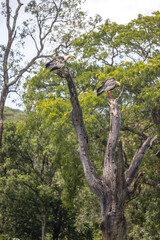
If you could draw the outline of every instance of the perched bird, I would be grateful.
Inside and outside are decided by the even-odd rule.
[[[112,98],[111,97],[111,93],[110,91],[117,87],[120,87],[120,83],[118,82],[113,78],[108,78],[106,79],[102,82],[100,86],[97,90],[97,96],[101,95],[104,91],[107,91],[108,93],[108,97]]]
[[[64,57],[57,57],[53,59],[53,60],[48,63],[47,63],[45,67],[47,68],[45,69],[51,69],[50,72],[56,70],[56,69],[60,69],[65,66],[65,65],[67,61],[71,56],[68,56]]]

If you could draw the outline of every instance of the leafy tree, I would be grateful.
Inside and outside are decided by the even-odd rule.
[[[96,58],[103,67],[97,73],[99,80],[104,79],[107,77],[114,77],[121,82],[122,85],[125,85],[125,90],[122,99],[122,131],[120,134],[123,145],[123,155],[126,167],[129,167],[132,158],[135,152],[147,137],[153,134],[158,135],[157,141],[151,149],[152,155],[148,154],[143,164],[143,170],[146,174],[143,180],[145,183],[150,185],[159,190],[159,149],[159,98],[160,94],[159,89],[159,78],[160,74],[159,69],[159,25],[160,13],[156,12],[151,16],[147,16],[145,17],[139,14],[138,19],[132,21],[125,26],[107,21],[96,30],[92,31],[76,40],[75,44],[78,50],[81,51],[86,60],[91,59],[94,63]],[[141,231],[141,236],[135,235],[134,226],[129,235],[135,239],[144,237],[144,239],[155,238],[159,238],[159,223],[156,229],[155,227],[154,232],[150,231],[146,228]],[[146,217],[147,211],[143,211],[143,219],[141,219],[141,224],[148,223],[155,220]],[[143,195],[150,209],[153,204],[151,198],[147,197],[150,193]],[[152,191],[151,188],[144,188],[148,191]],[[153,211],[153,215],[159,216]],[[135,206],[130,203],[131,208]],[[155,192],[156,195],[160,193]]]
[[[6,121],[10,120],[15,121],[19,120],[23,120],[25,117],[26,116],[24,111],[22,111],[18,109],[8,108],[10,107],[5,107],[4,110],[4,120],[8,120]]]
[[[17,237],[21,239],[44,239],[48,236],[52,239],[64,239],[65,237],[69,239],[86,239],[86,236],[92,236],[92,231],[86,228],[83,231],[76,229],[75,218],[77,210],[71,206],[76,193],[76,188],[82,184],[81,181],[77,182],[72,169],[76,168],[80,175],[82,172],[76,160],[78,154],[74,151],[72,142],[64,138],[63,143],[61,140],[62,137],[60,133],[63,129],[64,119],[60,119],[62,114],[59,108],[61,104],[56,101],[54,107],[53,103],[48,103],[48,107],[54,108],[53,113],[45,113],[40,110],[35,113],[31,113],[26,120],[17,126],[12,122],[5,122],[4,139],[4,143],[1,149],[1,176],[0,180],[1,184],[1,231],[9,237]],[[68,161],[69,156],[75,161]],[[67,153],[66,149],[72,151]],[[66,203],[70,200],[70,204]],[[60,114],[58,117],[58,110]],[[61,125],[62,130],[59,129]]]
[[[122,130],[120,133],[122,143],[116,153],[115,164],[119,166],[124,163],[124,167],[132,169],[131,158],[139,156],[134,153],[141,145],[141,150],[149,147],[149,136],[159,134],[157,130],[158,125],[153,122],[152,110],[159,98],[159,56],[154,55],[153,59],[139,58],[135,55],[132,59],[132,50],[129,51],[129,43],[127,40],[128,49],[124,47],[125,43],[123,33],[129,26],[118,25],[106,22],[109,24],[114,36],[112,42],[103,42],[103,52],[106,49],[112,49],[110,53],[115,62],[106,65],[105,61],[96,49],[101,50],[101,42],[105,36],[109,38],[110,30],[107,28],[106,32],[101,25],[96,32],[92,31],[88,35],[84,35],[75,41],[78,51],[84,50],[83,57],[79,63],[73,63],[70,65],[72,74],[76,85],[80,103],[83,111],[83,119],[88,133],[88,137],[80,115],[77,117],[80,119],[82,128],[86,139],[90,138],[88,149],[91,161],[89,165],[94,173],[92,163],[97,171],[98,176],[102,176],[102,162],[101,160],[104,155],[107,139],[105,131],[109,132],[109,106],[106,106],[106,101],[104,97],[97,98],[95,95],[95,90],[100,82],[107,77],[114,77],[125,85],[125,90],[120,103],[122,110]],[[143,166],[143,170],[148,175],[143,178],[146,183],[159,189],[158,180],[156,158],[158,157],[159,142],[157,141],[150,151],[158,156],[157,157],[147,154]],[[41,97],[48,98],[49,96],[48,91],[42,92],[40,91],[40,75],[43,80],[45,78],[41,76],[47,76],[47,72],[40,72],[39,77],[35,76],[29,83],[29,92],[33,94],[25,99],[29,106],[35,106]],[[67,101],[68,93],[63,77],[61,80],[53,74],[49,76],[49,83],[51,80],[54,86],[54,97],[61,97]],[[128,198],[126,202],[132,199],[138,194],[140,185],[142,180],[143,173],[136,174],[141,162],[137,160],[137,169],[134,176],[138,177],[128,190]],[[119,54],[113,58],[113,48],[116,46],[121,54],[122,60],[126,58],[133,60],[125,62],[118,59]],[[65,77],[70,84],[72,84],[68,72],[59,75]],[[150,169],[152,173],[148,174],[148,168],[151,160],[155,163]],[[72,104],[75,104],[72,94],[76,97],[76,94],[72,92],[70,87]],[[124,215],[120,221],[122,224],[122,230],[125,225]],[[134,228],[129,232],[129,236],[134,236]],[[149,233],[158,236],[157,230]],[[143,31],[141,37],[138,41],[143,41]],[[106,61],[108,61],[109,55],[107,50]],[[98,59],[100,66],[97,65],[95,59]],[[156,89],[156,93],[153,99],[153,93]],[[119,162],[123,155],[123,162]],[[158,12],[155,17],[158,19]],[[39,85],[34,85],[38,81]],[[72,90],[76,88],[72,85]],[[123,207],[119,209],[123,212]],[[147,201],[152,205],[149,199]],[[86,144],[84,144],[85,152]],[[104,31],[100,32],[101,28]],[[58,87],[56,84],[58,80]],[[114,33],[115,25],[116,29]],[[130,33],[132,35],[132,29]],[[123,182],[119,181],[120,182],[125,185]],[[99,192],[96,194],[99,196]],[[131,217],[129,214],[126,215]],[[93,49],[95,47],[95,52]],[[108,222],[106,218],[106,223]]]
[[[128,203],[126,214],[129,225],[128,236],[134,239],[159,238],[159,219],[156,209],[159,193],[148,186],[143,187],[146,193],[129,203],[127,202],[138,195],[142,182],[152,186],[159,190],[159,169],[158,165],[159,157],[159,45],[158,33],[159,11],[149,17],[144,17],[140,15],[137,19],[126,25],[119,25],[108,21],[97,28],[94,26],[90,32],[76,39],[75,44],[81,59],[69,65],[72,79],[68,71],[59,72],[59,76],[40,69],[33,78],[27,80],[26,87],[27,92],[24,96],[24,100],[30,113],[26,127],[26,132],[30,128],[32,154],[32,159],[37,151],[38,142],[40,144],[40,155],[42,159],[48,150],[51,157],[55,152],[54,161],[55,166],[60,167],[64,179],[63,183],[67,190],[62,196],[63,201],[69,206],[73,202],[68,200],[71,195],[75,193],[74,203],[81,193],[85,194],[85,187],[81,189],[74,187],[82,179],[82,170],[77,161],[77,147],[81,156],[81,160],[85,169],[85,174],[91,188],[97,195],[101,202],[102,212],[105,206],[109,208],[110,203],[121,199],[122,205],[118,205],[116,212],[120,211],[119,226],[114,222],[114,203],[111,207],[112,211],[104,212],[101,225],[104,238],[110,233],[104,230],[108,228],[114,233],[119,230],[118,234],[124,229],[123,237],[126,239],[124,209]],[[110,110],[105,97],[96,97],[95,90],[106,77],[114,77],[125,86],[124,93],[119,100],[122,116],[120,133],[120,113],[116,100],[110,101]],[[88,210],[87,205],[81,207],[77,200],[77,208],[81,213],[76,217],[76,226],[85,231],[91,227],[95,229],[93,235],[89,231],[86,239],[99,239],[98,224],[99,216],[96,215],[96,220],[91,223],[87,218],[92,219],[92,214],[82,214],[83,208]],[[154,135],[158,136],[141,165],[144,154],[140,155],[141,150],[146,151],[154,139],[148,138]],[[109,111],[116,113],[117,118],[113,113],[110,120],[113,127],[113,121],[117,127],[115,132],[111,132],[109,121]],[[78,147],[71,122],[71,116],[74,123],[80,147]],[[102,173],[105,150],[111,158],[105,161],[105,169]],[[41,135],[49,136],[49,149],[45,147],[46,141]],[[112,95],[115,99],[121,90],[115,90]],[[113,136],[115,141],[113,145],[105,145],[111,141]],[[144,172],[138,174],[140,163]],[[43,164],[39,160],[38,172]],[[126,192],[125,201],[120,197]],[[111,167],[112,171],[107,172],[107,166]],[[111,218],[115,224],[109,226]],[[70,93],[73,110],[69,101]],[[88,195],[91,202],[96,200]],[[105,196],[113,196],[112,201]],[[80,216],[84,217],[85,221],[80,221]],[[26,146],[24,152],[30,151]],[[34,174],[31,179],[37,180]],[[117,140],[119,136],[121,140],[120,144]],[[153,220],[157,225],[150,224]],[[113,150],[113,156],[108,150]],[[135,229],[141,229],[138,234]],[[76,90],[72,80],[76,83]],[[69,89],[67,87],[66,80],[68,81]],[[117,188],[111,191],[116,184]],[[97,212],[97,199],[95,210]],[[112,110],[115,103],[115,111]],[[32,169],[29,163],[28,169]],[[112,169],[118,169],[115,173]],[[126,187],[126,181],[130,186]],[[65,194],[69,190],[71,194]],[[129,174],[131,178],[127,181]],[[36,189],[40,186],[38,182]],[[157,35],[153,33],[157,30]],[[118,148],[114,148],[118,143]],[[133,167],[133,162],[137,168]],[[123,178],[125,172],[126,179]]]
[[[80,156],[81,161],[83,166],[86,179],[93,192],[95,193],[99,201],[101,209],[102,220],[101,225],[102,234],[104,239],[127,239],[126,226],[126,221],[124,215],[124,205],[134,197],[139,186],[142,177],[142,173],[138,174],[139,168],[147,150],[151,146],[153,142],[157,137],[156,135],[154,138],[148,137],[141,147],[137,150],[128,169],[124,172],[124,161],[123,159],[121,142],[120,142],[117,159],[117,167],[115,164],[115,151],[118,141],[121,124],[121,118],[120,111],[118,107],[118,100],[120,96],[117,99],[109,98],[108,99],[110,107],[110,128],[104,159],[104,163],[103,174],[101,178],[97,177],[96,171],[93,164],[90,159],[88,150],[89,138],[84,124],[82,110],[80,106],[76,89],[72,79],[67,68],[63,72],[61,71],[57,73],[62,77],[65,78],[68,84],[69,89],[70,93],[70,98],[73,109],[71,113],[73,123],[76,133],[79,145],[77,150]],[[134,185],[132,186],[133,181]]]
[[[79,8],[81,1],[73,0],[66,1],[64,0],[57,0],[53,1],[49,0],[45,1],[40,1],[32,0],[22,9],[23,2],[22,4],[20,0],[16,0],[17,6],[11,6],[9,0],[2,3],[2,13],[6,21],[6,27],[7,39],[6,44],[1,43],[1,48],[0,63],[1,61],[0,74],[1,93],[0,102],[0,145],[2,141],[3,123],[3,113],[6,100],[7,97],[10,92],[16,92],[24,75],[36,66],[35,64],[40,64],[40,59],[57,55],[61,52],[66,53],[70,48],[72,40],[79,28],[81,28],[84,17],[84,13]],[[22,10],[24,15],[24,21],[21,23],[19,19],[18,19]],[[28,52],[25,57],[24,47]],[[30,46],[26,45],[28,41],[30,41]]]
[[[137,19],[133,20],[126,25],[118,25],[117,23],[111,22],[108,20],[103,24],[91,30],[87,33],[82,35],[73,42],[78,52],[80,52],[85,59],[92,61],[96,63],[98,61],[101,65],[110,67],[115,66],[120,63],[128,60],[134,62],[139,61],[144,61],[148,59],[159,55],[159,24],[160,12],[154,12],[152,16],[143,16],[139,14]]]

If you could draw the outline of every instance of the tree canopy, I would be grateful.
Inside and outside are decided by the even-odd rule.
[[[144,176],[141,185],[141,194],[137,191],[133,199],[126,208],[126,213],[128,224],[128,239],[160,239],[159,199],[160,125],[160,110],[159,106],[160,92],[160,32],[159,28],[160,12],[155,12],[150,16],[140,16],[124,26],[107,20],[103,25],[98,18],[87,28],[85,34],[78,34],[82,26],[79,16],[83,19],[84,15],[78,8],[78,1],[54,1],[54,7],[49,0],[38,3],[32,0],[24,10],[31,15],[33,19],[25,20],[21,29],[17,29],[16,36],[19,32],[22,45],[29,35],[34,43],[37,54],[33,62],[42,57],[51,57],[52,53],[59,54],[64,54],[71,50],[77,58],[67,63],[76,87],[80,104],[83,112],[83,119],[90,140],[88,149],[99,178],[102,174],[104,154],[110,128],[109,117],[109,106],[104,95],[97,97],[96,90],[102,81],[107,77],[113,77],[125,87],[119,106],[121,110],[121,124],[120,139],[122,143],[122,152],[125,163],[125,170],[129,166],[136,151],[149,136],[158,136],[154,144],[147,153],[141,166]],[[71,107],[69,90],[65,79],[58,76],[55,72],[51,73],[43,68],[46,61],[42,61],[42,65],[35,65],[25,81],[23,99],[26,109],[26,116],[24,121],[17,122],[5,121],[4,126],[3,144],[0,150],[1,165],[0,170],[1,213],[0,218],[0,233],[2,238],[15,237],[22,239],[93,239],[98,240],[102,238],[99,230],[100,214],[97,201],[87,185],[77,151],[78,145],[71,117]],[[24,63],[21,58],[18,51],[13,46],[14,52],[8,55],[8,86],[19,82],[23,72],[33,67],[31,62],[21,67]],[[112,94],[115,99],[119,94],[121,89],[115,89]],[[16,39],[14,25],[12,25],[12,38],[19,41],[20,37]],[[7,46],[1,46],[5,52],[2,56],[6,56]],[[49,46],[44,52],[43,42]],[[6,86],[1,78],[2,89]],[[37,31],[39,31],[39,40],[37,41]],[[50,44],[53,51],[50,54]],[[118,148],[115,155],[117,160]],[[75,30],[79,25],[79,31]],[[9,76],[14,76],[12,80]],[[8,32],[10,28],[8,24]]]

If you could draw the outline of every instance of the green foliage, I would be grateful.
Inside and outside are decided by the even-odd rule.
[[[31,120],[35,119],[35,115],[25,119],[25,122],[23,122],[17,126],[12,122],[6,122],[5,124],[4,141],[5,143],[1,149],[1,176],[0,180],[1,190],[1,224],[3,232],[9,234],[10,237],[17,237],[21,239],[41,239],[41,230],[43,217],[45,213],[47,217],[47,227],[46,231],[56,238],[63,239],[66,237],[69,239],[86,239],[86,234],[91,234],[89,229],[84,231],[76,230],[76,226],[74,226],[76,213],[76,209],[72,207],[71,203],[76,193],[76,187],[81,185],[80,181],[74,180],[74,176],[75,172],[70,170],[76,168],[77,170],[76,174],[78,174],[79,165],[74,162],[68,162],[68,166],[67,168],[63,162],[71,153],[65,149],[72,150],[71,144],[68,146],[64,143],[65,139],[64,138],[63,145],[60,141],[60,137],[56,131],[50,132],[55,128],[51,125],[51,129],[46,129],[46,126],[42,124],[44,120],[39,117],[35,128],[36,119],[29,129],[26,125],[30,123]],[[67,204],[67,199],[70,199],[70,204]],[[72,158],[75,162],[76,157]]]
[[[41,70],[35,69],[32,76],[27,78],[24,86],[25,90],[23,97],[27,111],[25,120],[17,125],[12,122],[5,122],[4,144],[0,153],[1,159],[0,186],[1,196],[1,214],[0,219],[2,233],[23,239],[40,239],[42,225],[44,214],[47,213],[46,239],[88,239],[101,240],[101,234],[99,229],[100,215],[98,203],[86,184],[82,167],[76,150],[78,145],[70,115],[71,109],[67,84],[65,80],[57,76],[56,72],[49,73],[43,66]],[[73,46],[75,54],[79,56],[79,60],[73,60],[68,64],[76,86],[83,113],[84,122],[89,136],[89,152],[91,161],[93,162],[99,176],[102,176],[103,161],[109,129],[109,106],[104,94],[98,97],[96,95],[96,90],[106,77],[113,77],[125,87],[120,103],[122,119],[122,126],[120,135],[123,145],[126,166],[130,164],[135,152],[148,136],[158,135],[158,139],[147,154],[141,167],[146,176],[158,182],[159,178],[159,171],[160,107],[160,88],[159,25],[160,13],[156,12],[151,16],[140,16],[126,25],[120,25],[107,21],[99,26],[100,18],[91,23],[88,33],[76,38]],[[159,196],[157,190],[143,184],[141,195],[130,203],[126,210],[128,225],[128,238],[133,239],[160,239]],[[35,1],[31,1],[26,11],[31,11],[36,15]],[[112,90],[112,95],[115,99],[122,89]],[[68,8],[68,2],[63,2],[64,8]],[[57,232],[59,236],[53,236]],[[67,39],[67,33],[64,38]]]
[[[159,111],[159,81],[160,73],[159,69],[160,60],[158,54],[159,39],[154,33],[157,28],[157,24],[159,17],[159,12],[155,12],[152,17],[144,17],[140,16],[135,20],[125,26],[107,21],[104,24],[75,40],[74,44],[79,54],[83,56],[79,62],[72,62],[70,65],[73,77],[78,91],[80,103],[82,107],[84,120],[89,135],[90,141],[89,147],[90,157],[96,167],[98,175],[102,175],[104,151],[107,140],[107,135],[109,131],[109,107],[104,96],[96,97],[96,90],[102,81],[107,77],[113,77],[126,87],[120,104],[122,109],[122,128],[121,135],[126,164],[130,163],[137,149],[144,141],[144,136],[152,136],[159,133],[158,117]],[[132,202],[126,213],[129,224],[129,231],[128,235],[134,239],[154,239],[159,233],[159,224],[153,231],[146,228],[148,224],[159,220],[156,208],[152,208],[152,199],[150,196],[151,187],[147,187],[146,194],[142,195],[142,203],[138,201],[134,200],[138,206],[135,210],[135,215],[131,214]],[[30,106],[37,110],[40,104],[43,112],[43,106],[42,102],[52,102],[53,107],[56,100],[62,105],[60,98],[68,104],[68,116],[71,109],[68,100],[68,90],[65,81],[59,78],[54,74],[50,74],[46,81],[52,81],[58,83],[54,88],[54,95],[50,97],[46,94],[48,86],[42,94],[45,100],[41,101],[39,97],[40,89],[34,87],[34,81],[45,79],[39,72],[33,79],[29,80],[30,87],[26,93],[25,97],[28,103],[30,90],[33,90],[32,95],[34,99]],[[93,212],[88,209],[94,200],[92,198],[83,187],[81,191],[77,191],[77,196],[86,194],[82,199],[82,203],[78,202],[76,196],[75,198],[79,212],[77,218],[77,226],[82,229],[89,227],[93,232],[93,239],[99,239],[98,223],[100,222],[97,207],[93,208]],[[155,155],[159,148],[159,143],[157,142],[146,156],[142,166],[142,168],[148,177],[158,181],[159,171],[157,165],[159,160]],[[147,202],[148,207],[153,209],[153,214],[148,218],[150,210],[143,210],[143,201]],[[74,148],[77,147],[73,129],[66,134],[72,135],[72,141],[74,138]],[[117,97],[121,89],[115,89],[112,93],[113,97]],[[143,224],[145,226],[135,234],[135,229],[139,229]],[[51,121],[56,120],[56,110]],[[146,48],[149,41],[151,42],[150,47]],[[139,217],[138,208],[141,213],[141,217]],[[68,155],[65,160],[68,164]],[[66,130],[69,123],[65,124]],[[143,29],[147,29],[145,35]],[[85,196],[89,204],[85,202]],[[94,220],[91,216],[97,216]],[[157,193],[153,190],[153,195]],[[158,203],[156,199],[155,207]],[[63,114],[62,121],[65,116]],[[66,194],[64,198],[66,202]],[[45,71],[44,74],[49,74]],[[147,20],[147,27],[145,25]],[[81,197],[78,198],[80,202]]]
[[[158,135],[158,140],[146,156],[142,165],[142,168],[147,177],[159,182],[159,155],[160,123],[160,110],[159,106],[160,92],[159,80],[160,78],[160,63],[159,52],[160,36],[159,26],[160,12],[156,12],[151,16],[145,16],[139,15],[138,18],[125,25],[120,25],[107,21],[96,29],[92,30],[76,39],[74,43],[76,48],[83,56],[84,62],[99,63],[100,67],[97,71],[97,88],[99,83],[107,77],[115,77],[125,88],[120,105],[122,110],[122,124],[121,139],[123,143],[123,149],[125,156],[126,166],[130,163],[137,149],[144,141],[147,136],[151,136]],[[129,231],[128,236],[132,239],[159,239],[159,217],[157,191],[145,186],[144,188],[145,194],[140,195],[139,199],[132,202],[126,212],[129,225]],[[95,129],[90,129],[90,123],[86,129],[93,134],[94,138],[98,135],[102,136],[104,131],[94,135],[95,130],[99,130],[103,124],[107,127],[108,117],[102,110],[97,118],[95,114],[95,119],[101,123],[102,125],[97,125],[94,119]],[[96,157],[95,165],[98,165],[98,159],[102,159],[103,154],[99,155],[97,150],[100,149],[104,152],[104,147],[100,146],[98,140],[91,151]],[[96,111],[93,104],[90,108]],[[106,131],[105,138],[101,141],[102,145],[106,137]],[[135,214],[131,213],[133,207]],[[134,209],[134,203],[138,206]],[[105,105],[104,111],[108,109]],[[145,202],[146,209],[143,208]],[[98,98],[104,99],[102,96]],[[100,158],[96,158],[98,154]],[[84,96],[88,95],[85,92]],[[91,97],[93,103],[94,99]],[[87,114],[84,115],[85,119]]]
[[[128,234],[129,238],[134,239],[141,239],[145,240],[147,239],[154,240],[158,240],[160,237],[160,229],[159,212],[157,211],[159,207],[159,192],[156,192],[149,188],[145,186],[141,194],[137,199],[132,201],[129,205],[127,209],[128,229]]]
[[[14,109],[7,107],[5,107],[4,110],[4,120],[9,121],[11,120],[12,121],[24,120],[26,116],[25,112],[18,109]]]

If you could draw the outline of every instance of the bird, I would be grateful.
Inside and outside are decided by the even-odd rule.
[[[53,59],[53,60],[49,62],[45,65],[46,69],[50,69],[50,72],[55,70],[60,69],[64,67],[67,61],[71,56],[69,55],[65,57],[62,57],[60,56]]]
[[[111,93],[110,91],[117,87],[120,87],[120,83],[115,80],[115,78],[108,78],[106,79],[102,82],[100,86],[97,90],[97,96],[101,95],[103,92],[107,91],[108,93],[108,97],[111,98],[112,98]]]

